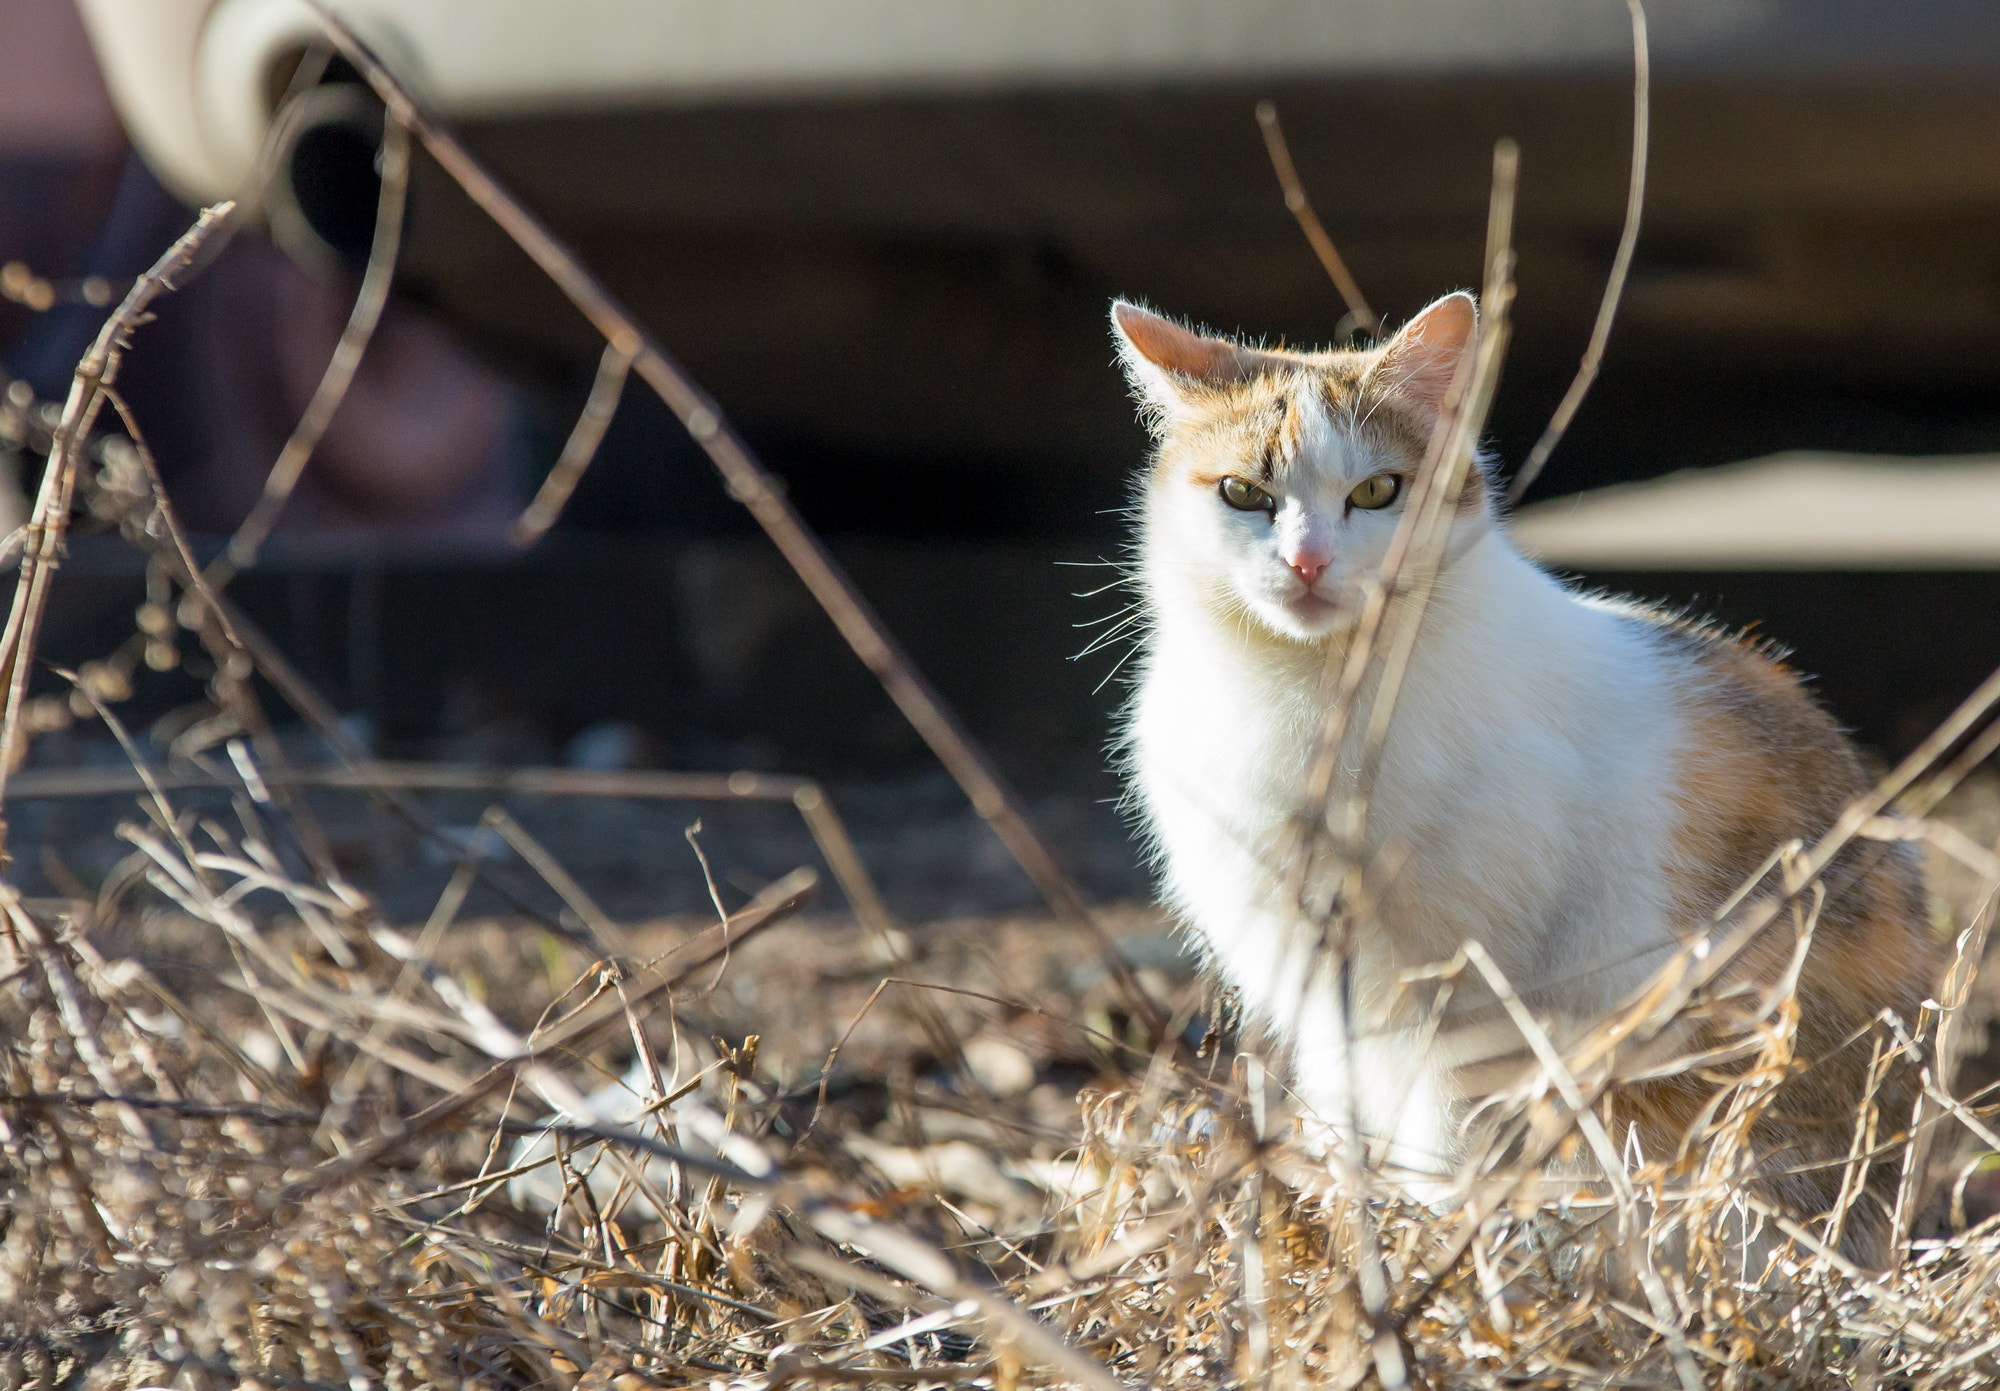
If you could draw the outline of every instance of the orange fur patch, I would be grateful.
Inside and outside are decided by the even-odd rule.
[[[1691,730],[1674,791],[1681,815],[1671,868],[1680,918],[1690,932],[1700,930],[1780,846],[1795,840],[1811,847],[1870,784],[1852,746],[1789,669],[1750,642],[1654,615],[1661,637],[1687,661],[1680,701]],[[1793,1073],[1753,1133],[1773,1195],[1797,1212],[1824,1211],[1838,1196],[1840,1171],[1866,1098],[1874,1021],[1886,1009],[1913,1029],[1922,1001],[1937,981],[1942,955],[1928,924],[1919,864],[1908,846],[1863,840],[1844,849],[1821,878],[1826,891],[1798,983]],[[1706,1106],[1711,1089],[1685,1077],[1628,1091],[1621,1107],[1655,1160],[1678,1152]],[[1792,915],[1780,914],[1741,955],[1725,981],[1765,990],[1777,981],[1794,952],[1797,927]],[[1892,1154],[1873,1166],[1864,1198],[1850,1218],[1848,1253],[1872,1260],[1882,1237],[1898,1171]],[[1891,1069],[1874,1099],[1884,1138],[1908,1128],[1917,1095],[1909,1067]],[[1715,1045],[1730,1031],[1718,1023],[1686,1043],[1691,1049]],[[1745,902],[1754,903],[1778,887],[1780,871],[1774,869]]]

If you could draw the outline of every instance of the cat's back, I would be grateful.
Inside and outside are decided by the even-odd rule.
[[[1796,1211],[1823,1211],[1835,1201],[1858,1108],[1870,1094],[1889,1124],[1907,1124],[1915,1097],[1908,1068],[1871,1079],[1869,1034],[1885,1010],[1912,1029],[1942,968],[1942,953],[1929,924],[1921,865],[1914,846],[1905,841],[1856,836],[1829,862],[1799,915],[1782,914],[1747,943],[1731,969],[1738,977],[1771,987],[1791,969],[1802,925],[1813,934],[1797,978],[1796,1072],[1786,1080],[1784,1099],[1754,1127],[1777,1196]],[[1675,915],[1696,929],[1740,896],[1751,901],[1779,887],[1783,870],[1772,863],[1786,846],[1814,847],[1871,783],[1853,744],[1809,692],[1800,676],[1767,646],[1663,614],[1637,614],[1633,621],[1648,624],[1674,668],[1683,739],[1673,785],[1677,827],[1672,843]],[[1669,1152],[1698,1123],[1710,1101],[1710,1088],[1690,1073],[1630,1088],[1624,1100],[1652,1152]],[[1892,1154],[1869,1168],[1866,1197],[1847,1221],[1842,1248],[1867,1262],[1881,1259],[1897,1168]]]
[[[1666,615],[1645,615],[1679,668],[1677,697],[1685,732],[1672,789],[1677,813],[1672,882],[1678,918],[1693,927],[1710,919],[1762,873],[1762,893],[1781,882],[1772,860],[1789,844],[1812,849],[1872,782],[1852,742],[1814,698],[1801,677],[1768,645]],[[1802,1052],[1832,1051],[1886,1007],[1910,1024],[1937,978],[1942,958],[1929,922],[1920,858],[1910,842],[1856,836],[1835,856],[1818,880],[1823,893],[1813,925],[1816,940],[1800,978]],[[1764,932],[1744,953],[1744,969],[1761,978],[1774,978],[1791,954],[1793,930],[1781,924]]]
[[[1677,825],[1674,848],[1684,909],[1705,918],[1749,879],[1780,847],[1797,840],[1809,847],[1830,829],[1848,805],[1867,790],[1871,782],[1853,743],[1814,697],[1800,674],[1771,645],[1678,615],[1633,607],[1627,620],[1647,630],[1666,658],[1681,735],[1671,778]],[[1905,850],[1876,854],[1894,878],[1907,879],[1913,905],[1922,901],[1915,859]]]

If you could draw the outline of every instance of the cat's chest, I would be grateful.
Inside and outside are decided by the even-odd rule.
[[[1134,713],[1134,745],[1144,796],[1159,814],[1178,808],[1191,823],[1209,822],[1214,833],[1246,846],[1267,844],[1308,801],[1331,711],[1316,671],[1288,672],[1275,679],[1269,671],[1248,670],[1197,651],[1162,653],[1142,683]],[[1439,768],[1444,761],[1400,738],[1386,751],[1373,792],[1371,822],[1409,834],[1434,816]]]
[[[1649,738],[1606,691],[1589,694],[1555,683],[1515,700],[1493,699],[1494,673],[1467,675],[1460,660],[1434,660],[1420,648],[1411,664],[1367,790],[1362,838],[1371,855],[1386,851],[1399,866],[1393,896],[1422,906],[1424,916],[1472,929],[1498,924],[1540,923],[1570,913],[1589,866],[1577,847],[1608,838],[1630,857],[1651,858],[1652,827],[1637,824],[1631,786]],[[1331,712],[1318,671],[1287,681],[1237,663],[1205,659],[1198,648],[1158,652],[1140,689],[1133,732],[1140,795],[1174,881],[1190,897],[1242,895],[1287,853],[1300,811],[1314,800],[1313,767]],[[1335,806],[1351,778],[1334,782]]]
[[[1325,714],[1301,695],[1195,654],[1172,654],[1173,660],[1156,660],[1141,685],[1134,711],[1134,745],[1143,792],[1158,812],[1179,803],[1215,818],[1217,832],[1239,837],[1262,834],[1299,803],[1306,791],[1309,766]]]

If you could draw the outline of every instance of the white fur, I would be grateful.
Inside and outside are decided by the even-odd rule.
[[[1306,921],[1287,904],[1288,862],[1310,762],[1328,718],[1327,672],[1353,625],[1356,583],[1379,565],[1402,508],[1346,510],[1348,490],[1384,465],[1360,425],[1311,406],[1299,455],[1278,472],[1273,515],[1230,510],[1213,492],[1169,475],[1150,482],[1141,509],[1141,579],[1150,623],[1125,739],[1135,801],[1156,848],[1167,896],[1248,1010],[1290,1048],[1298,1100],[1330,1127],[1345,1123],[1350,1098],[1363,1130],[1390,1162],[1417,1173],[1447,1173],[1464,1150],[1450,1066],[1481,1046],[1475,1033],[1427,1032],[1424,1009],[1395,983],[1399,971],[1446,959],[1476,939],[1555,1030],[1595,1020],[1653,969],[1672,940],[1667,916],[1673,759],[1684,742],[1672,657],[1639,621],[1569,591],[1518,554],[1503,529],[1484,516],[1459,519],[1449,562],[1413,648],[1367,813],[1363,862],[1399,867],[1351,969],[1355,1049],[1348,1059],[1336,985]],[[1304,587],[1284,557],[1303,531],[1329,547],[1333,565],[1314,590],[1337,609],[1300,618],[1295,605]]]

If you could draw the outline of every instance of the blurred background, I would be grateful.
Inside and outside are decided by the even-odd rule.
[[[1252,109],[1276,101],[1305,185],[1368,297],[1393,322],[1479,275],[1493,140],[1521,143],[1517,330],[1491,431],[1504,468],[1525,456],[1576,369],[1622,224],[1631,134],[1631,29],[1613,0],[458,0],[345,0],[336,6],[689,367],[778,474],[930,676],[1031,797],[1096,895],[1144,892],[1105,767],[1121,647],[1077,657],[1113,610],[1129,482],[1147,447],[1111,361],[1106,301],[1127,295],[1229,332],[1322,345],[1354,327],[1279,197]],[[1904,752],[1990,669],[2000,645],[2000,9],[1983,0],[1652,0],[1652,153],[1645,226],[1602,378],[1530,498],[1522,535],[1564,571],[1759,628],[1792,648],[1838,716],[1883,757]],[[845,787],[867,849],[949,904],[1026,896],[1002,857],[968,870],[963,812],[918,742],[665,411],[635,384],[559,526],[526,552],[505,531],[552,465],[589,388],[601,343],[519,251],[419,152],[393,299],[350,393],[259,563],[231,591],[384,756],[798,772]],[[0,364],[11,412],[0,442],[12,507],[37,478],[36,428],[119,289],[188,225],[193,207],[246,188],[314,29],[296,0],[0,0]],[[211,551],[243,519],[321,374],[353,299],[376,215],[380,113],[334,62],[280,149],[264,218],[137,335],[124,384],[185,519]],[[124,640],[147,587],[141,557],[108,535],[79,537],[57,586],[46,656],[81,663]],[[186,670],[133,669],[132,719],[162,719],[200,694]],[[38,760],[96,756],[44,739]]]

